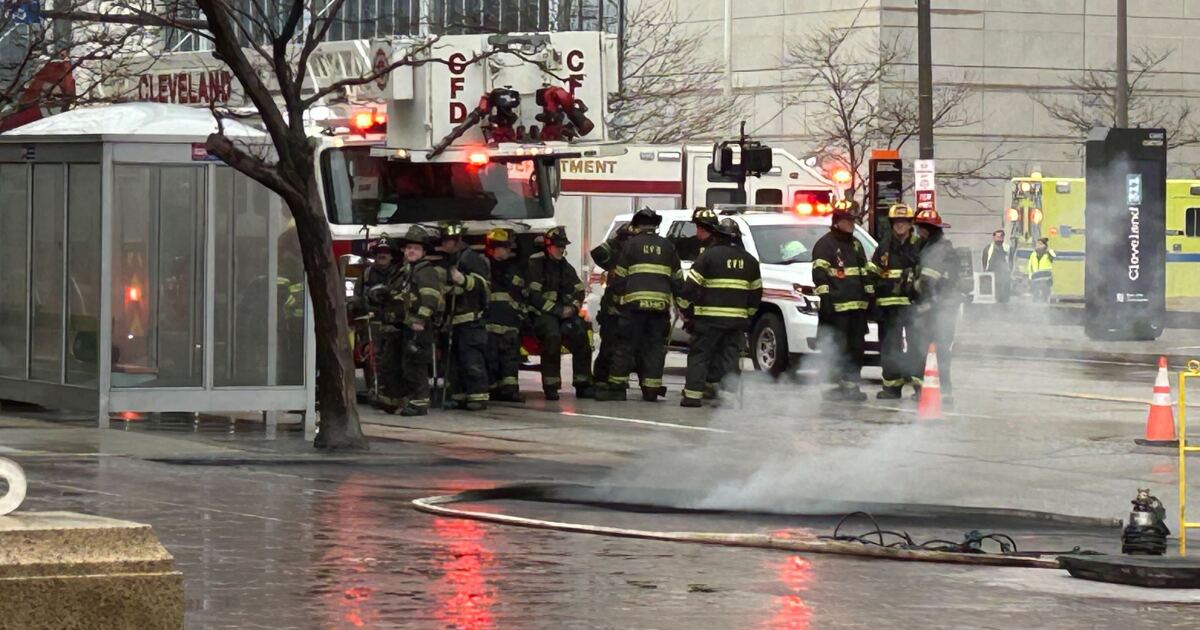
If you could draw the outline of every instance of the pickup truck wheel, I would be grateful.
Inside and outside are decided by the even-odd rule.
[[[781,317],[777,314],[768,312],[762,315],[754,326],[750,336],[750,354],[755,368],[775,376],[782,374],[789,368],[790,360],[786,331]]]

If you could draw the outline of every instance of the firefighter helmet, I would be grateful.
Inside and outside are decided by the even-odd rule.
[[[741,231],[739,225],[731,218],[725,218],[720,220],[718,228],[719,233],[731,239],[739,239],[741,236]]]
[[[565,227],[561,226],[555,226],[546,231],[543,237],[543,242],[545,246],[554,245],[560,247],[564,247],[570,243],[570,240],[568,239]]]
[[[855,200],[847,199],[837,201],[833,205],[833,209],[831,219],[834,224],[842,220],[846,220],[857,221],[859,206]]]
[[[893,204],[889,209],[888,215],[889,219],[903,219],[912,220],[915,215],[914,211],[909,205],[897,203],[899,204]]]
[[[401,244],[419,244],[427,248],[431,247],[440,240],[440,236],[436,228],[417,225],[412,225],[407,231],[399,240]]]
[[[395,253],[395,246],[393,245],[392,238],[385,234],[384,234],[370,247],[370,253],[375,256],[381,252]]]
[[[715,211],[710,208],[699,207],[694,210],[692,217],[692,222],[699,226],[702,226],[713,232],[719,232],[719,219]]]
[[[443,240],[454,238],[462,238],[465,234],[465,228],[461,221],[441,221],[438,226],[440,233],[440,239]]]
[[[511,231],[504,228],[494,228],[486,233],[486,248],[490,250],[497,247],[512,248],[516,245]]]
[[[648,207],[644,207],[636,212],[633,216],[630,224],[634,226],[652,226],[656,228],[662,223],[662,217],[655,211]]]
[[[941,229],[949,228],[951,226],[947,223],[944,223],[939,213],[934,209],[922,209],[916,213],[914,220],[915,224]]]

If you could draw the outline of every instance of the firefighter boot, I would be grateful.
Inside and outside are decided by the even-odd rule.
[[[504,387],[496,390],[491,393],[490,398],[492,401],[521,403],[525,403],[525,397],[515,387]]]
[[[697,408],[702,407],[702,400],[698,398],[691,398],[686,396],[681,399],[680,406],[690,408]]]
[[[428,411],[426,407],[407,404],[398,412],[400,416],[408,417],[417,416],[424,416],[428,414]]]
[[[550,401],[558,401],[560,398],[558,390],[555,388],[546,387],[544,390],[545,400]]]
[[[646,402],[657,402],[658,397],[662,388],[658,387],[642,387],[642,400]]]
[[[861,402],[865,401],[869,398],[866,393],[862,392],[858,385],[854,383],[847,383],[842,386],[844,393],[843,400],[850,402]]]
[[[589,384],[587,385],[579,385],[575,387],[576,397],[581,399],[588,398],[595,398],[597,395],[597,389]]]
[[[886,386],[876,394],[876,398],[882,400],[893,400],[902,398],[902,387],[888,387]]]
[[[594,396],[595,400],[604,402],[611,401],[627,401],[627,387],[623,385],[609,384],[595,389]]]

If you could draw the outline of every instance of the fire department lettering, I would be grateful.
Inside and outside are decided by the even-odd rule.
[[[745,269],[745,260],[741,258],[731,258],[726,260],[726,264],[728,269]]]
[[[568,70],[573,73],[567,77],[567,89],[572,95],[576,94],[577,89],[583,87],[583,81],[586,75],[583,73],[584,67],[584,53],[580,50],[570,50],[566,56],[566,63]]]
[[[657,245],[649,245],[643,245],[643,254],[662,256],[662,250],[661,246]]]
[[[229,71],[221,70],[203,72],[188,72],[157,74],[143,74],[138,78],[137,97],[139,101],[181,104],[206,104],[210,103],[224,104],[230,101],[232,89],[232,76]]]
[[[598,174],[615,174],[617,164],[617,160],[575,159],[561,161],[560,166],[563,173],[568,173],[575,174],[579,173]]]
[[[468,114],[467,105],[454,99],[458,98],[465,85],[465,79],[463,75],[466,69],[467,57],[461,53],[454,53],[449,57],[447,65],[451,73],[449,81],[449,119],[451,123],[456,125],[465,121]]]

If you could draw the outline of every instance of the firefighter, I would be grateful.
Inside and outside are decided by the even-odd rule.
[[[879,333],[883,388],[876,397],[880,399],[899,399],[905,384],[917,385],[917,366],[922,356],[913,341],[911,298],[919,252],[919,238],[913,230],[912,222],[915,214],[911,207],[901,204],[891,205],[888,215],[891,229],[875,252],[870,267],[875,288],[875,302]],[[905,339],[910,341],[906,348]]]
[[[1004,230],[995,230],[992,235],[994,239],[984,249],[982,253],[982,271],[993,273],[995,298],[998,303],[1007,303],[1011,292],[1011,254],[1006,247]]]
[[[605,241],[591,250],[590,254],[594,263],[605,271],[607,279],[600,303],[600,312],[595,317],[600,329],[600,343],[593,367],[593,378],[597,387],[606,386],[610,372],[612,357],[618,342],[617,330],[618,314],[613,288],[613,270],[616,266],[621,247],[633,233],[630,225],[622,225]]]
[[[629,376],[635,365],[640,365],[639,380],[643,401],[654,402],[665,393],[662,378],[665,364],[667,339],[671,329],[671,312],[683,282],[679,258],[672,243],[656,233],[663,218],[651,209],[645,208],[635,213],[630,224],[634,235],[621,247],[614,273],[613,289],[619,313],[618,324],[618,345],[614,354],[607,386],[597,391],[597,400],[621,401],[626,399]]]
[[[933,208],[918,211],[914,220],[921,239],[918,267],[915,284],[915,352],[926,353],[931,343],[935,344],[939,371],[939,387],[944,402],[952,403],[951,352],[962,294],[959,286],[960,264],[952,243],[944,235],[944,230],[950,227]]]
[[[436,251],[441,255],[449,283],[447,297],[448,305],[445,326],[446,341],[440,346],[445,348],[446,390],[448,396],[443,406],[474,411],[485,409],[489,394],[486,354],[488,337],[483,318],[489,304],[490,282],[490,271],[487,259],[470,248],[464,240],[465,230],[460,222],[452,221],[439,224],[440,236]]]
[[[390,288],[388,315],[385,321],[385,340],[382,366],[389,386],[386,393],[394,409],[403,398],[402,416],[426,416],[430,401],[429,377],[434,355],[435,329],[443,314],[445,304],[444,295],[447,279],[446,271],[439,256],[433,255],[432,250],[438,239],[437,231],[413,225],[401,240],[404,245],[404,266],[393,278]]]
[[[392,263],[396,252],[390,239],[385,234],[371,249],[372,263],[363,270],[355,285],[354,295],[350,303],[350,311],[357,323],[356,332],[361,355],[366,357],[364,364],[364,377],[370,390],[369,394],[372,404],[377,404],[380,391],[378,365],[379,353],[382,337],[381,316],[383,307],[387,297],[387,289],[399,266]]]
[[[830,380],[836,387],[823,393],[826,400],[862,401],[867,398],[860,388],[866,334],[868,327],[868,306],[874,289],[868,274],[868,260],[861,242],[854,236],[856,203],[852,201],[839,201],[833,206],[831,231],[817,240],[812,253],[812,273],[816,293],[820,298],[820,309],[818,315],[818,337],[828,358]]]
[[[685,387],[680,405],[684,407],[700,407],[708,389],[725,374],[712,370],[714,362],[728,370],[727,358],[731,348],[742,348],[751,317],[756,313],[762,297],[762,280],[758,261],[746,251],[730,244],[741,234],[717,223],[715,212],[697,210],[693,216],[698,236],[706,235],[708,244],[689,270],[678,302],[686,320],[686,327],[691,333]]]
[[[1039,238],[1035,246],[1035,250],[1030,254],[1027,264],[1027,272],[1031,291],[1032,299],[1037,302],[1048,302],[1050,297],[1053,283],[1052,268],[1056,255],[1054,251],[1048,248],[1048,238]]]
[[[561,349],[564,343],[572,355],[573,383],[578,398],[591,398],[596,394],[591,377],[591,350],[586,324],[579,313],[584,297],[584,287],[575,269],[564,257],[569,241],[564,227],[559,226],[550,229],[543,236],[544,251],[530,255],[527,265],[529,304],[533,320],[533,331],[539,341],[541,352],[542,385],[547,400],[558,400],[561,386]]]
[[[490,398],[495,401],[514,402],[524,402],[524,397],[519,391],[518,376],[521,363],[521,332],[526,316],[527,290],[520,265],[516,258],[516,247],[511,230],[496,227],[487,233],[485,252],[490,262],[491,288],[488,308],[486,312],[487,350],[487,370],[490,380]]]

